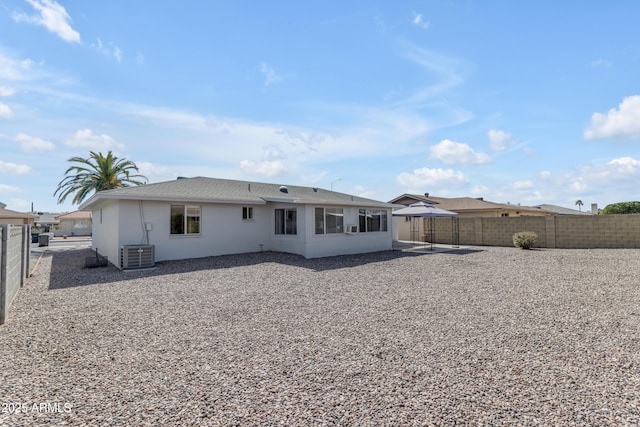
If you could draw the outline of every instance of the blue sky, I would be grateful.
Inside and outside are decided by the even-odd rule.
[[[548,203],[574,208],[577,199],[587,207],[637,199],[640,158],[640,33],[637,29],[640,4],[634,1],[600,2],[515,1],[277,1],[90,2],[77,0],[0,0],[0,199],[10,210],[59,212],[76,210],[69,202],[58,205],[53,194],[72,156],[87,157],[90,150],[114,153],[135,162],[152,183],[184,176],[203,176],[321,187],[386,201],[404,193],[426,193],[443,197],[474,196],[497,202],[530,205]]]

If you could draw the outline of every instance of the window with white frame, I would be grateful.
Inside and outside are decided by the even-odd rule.
[[[344,217],[343,208],[317,208],[315,210],[315,234],[328,234],[343,233],[344,229]]]
[[[170,224],[170,235],[189,235],[200,234],[200,224],[201,208],[197,205],[171,205]]]
[[[359,232],[387,232],[387,217],[388,215],[387,210],[381,209],[359,209]]]
[[[275,209],[275,235],[297,235],[297,208],[281,208],[279,209]]]
[[[253,207],[243,207],[242,210],[242,218],[244,221],[248,221],[253,220]]]

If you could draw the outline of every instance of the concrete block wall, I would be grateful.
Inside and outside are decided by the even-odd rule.
[[[640,214],[629,215],[574,215],[568,216],[492,217],[459,218],[459,241],[461,245],[513,246],[512,236],[522,231],[534,231],[538,236],[537,247],[561,248],[577,249],[582,248],[640,248]],[[437,218],[436,236],[435,243],[451,244],[450,220],[445,218]]]
[[[483,218],[483,228],[482,237],[483,245],[492,246],[513,246],[513,235],[520,232],[527,231],[534,231],[538,236],[537,246],[542,247],[546,247],[546,231],[544,217],[532,216],[522,216],[520,217],[505,217]]]
[[[556,247],[571,248],[640,248],[640,214],[630,214],[628,215],[605,215],[580,217],[578,221],[570,217],[556,217]]]
[[[30,233],[30,227],[27,225],[21,226],[0,224],[0,324],[4,324],[8,316],[9,307],[14,298],[24,283],[25,279],[28,275],[29,269]]]

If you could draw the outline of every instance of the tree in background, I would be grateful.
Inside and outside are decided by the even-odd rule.
[[[63,203],[67,197],[73,195],[72,203],[79,204],[88,196],[95,192],[123,187],[127,187],[145,184],[147,180],[145,176],[138,174],[138,168],[132,161],[121,159],[113,155],[111,151],[105,156],[101,153],[90,151],[88,160],[81,157],[73,157],[67,160],[75,164],[69,167],[65,173],[65,178],[60,181],[54,195],[58,195],[58,204]]]
[[[633,201],[631,202],[622,202],[610,204],[603,209],[601,213],[604,214],[635,214],[640,213],[640,201]]]
[[[583,204],[582,200],[578,199],[577,201],[576,199],[575,206],[576,204],[579,208],[579,211],[581,211],[581,206],[582,208]]]

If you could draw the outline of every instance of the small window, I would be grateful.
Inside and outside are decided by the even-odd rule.
[[[249,220],[253,220],[253,207],[243,207],[242,210],[242,219],[246,221]]]
[[[200,234],[200,206],[194,205],[171,205],[170,232],[171,235],[181,235]]]

